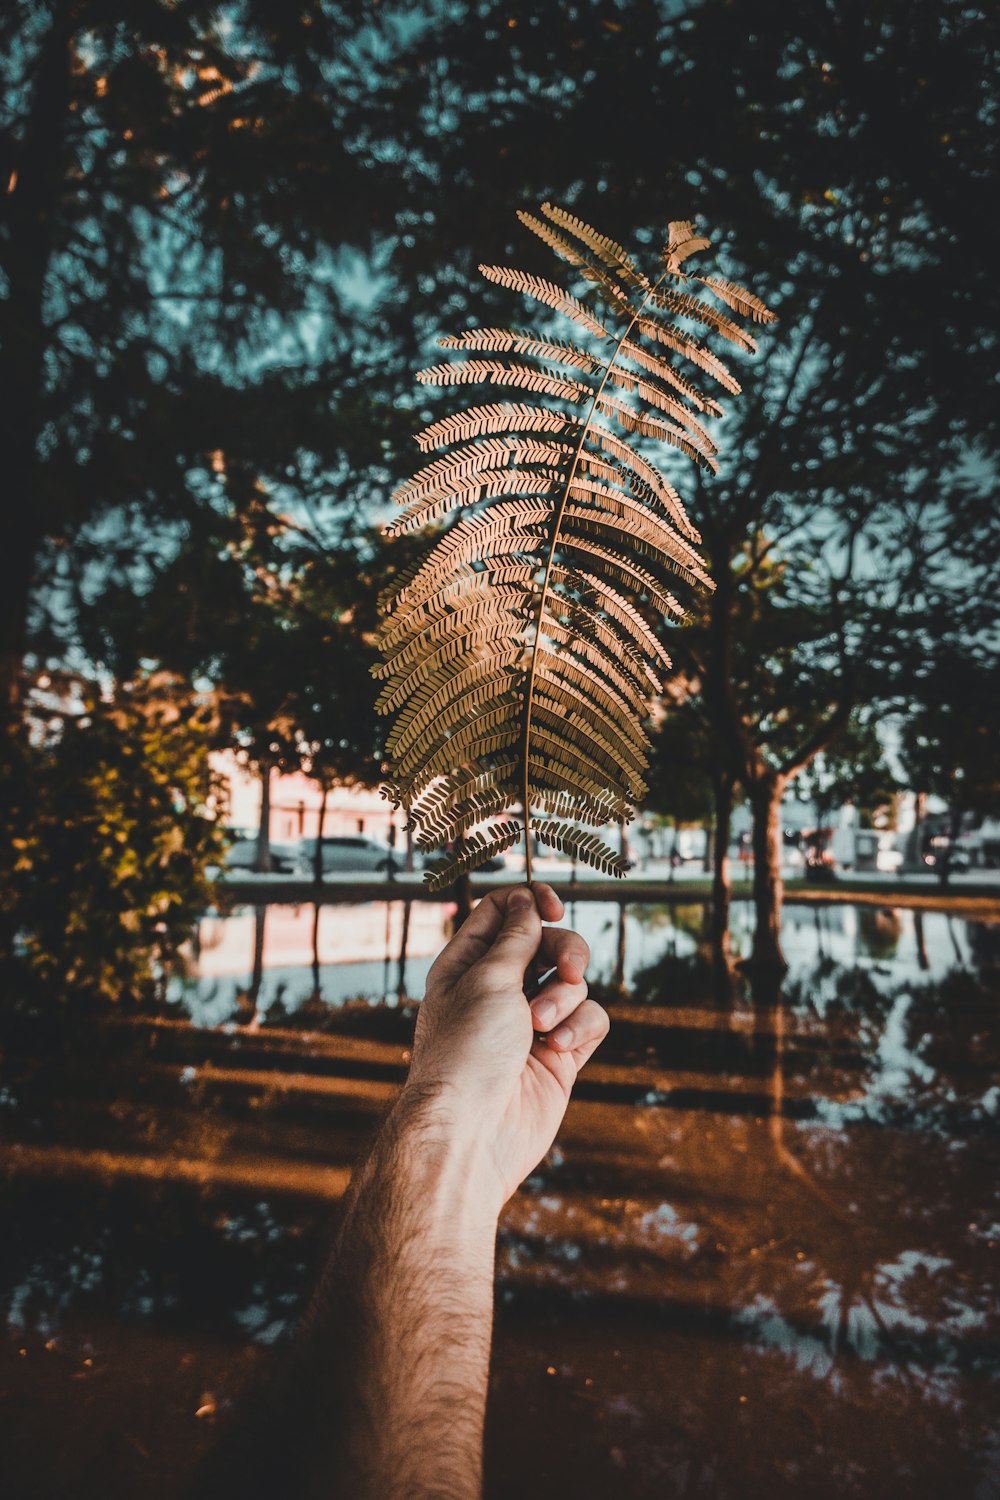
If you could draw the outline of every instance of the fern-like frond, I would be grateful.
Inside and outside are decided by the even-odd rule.
[[[589,386],[547,370],[493,360],[479,360],[450,363],[427,368],[418,372],[416,379],[424,384],[441,386],[487,382],[579,402],[591,394]]]
[[[434,749],[417,772],[407,777],[397,771],[391,784],[399,790],[399,799],[402,803],[413,802],[425,788],[440,777],[446,775],[453,764],[486,759],[509,749],[519,741],[518,727],[504,706],[492,715],[493,724],[503,721],[503,728],[488,728],[484,725],[472,726]]]
[[[571,416],[526,404],[499,403],[467,409],[434,423],[415,436],[415,440],[424,452],[451,442],[461,442],[501,432],[540,432],[561,433],[570,431],[574,425]]]
[[[647,664],[639,665],[630,653],[616,661],[613,654],[616,642],[615,631],[605,624],[599,637],[589,641],[581,638],[576,628],[549,621],[546,625],[546,638],[563,650],[551,653],[553,665],[558,671],[575,656],[604,677],[611,689],[617,690],[622,697],[633,702],[634,712],[646,711],[650,695],[660,689],[660,680]],[[548,645],[544,644],[539,648],[537,672],[550,654]],[[635,700],[642,704],[642,710],[635,708]]]
[[[651,304],[677,316],[686,317],[711,329],[749,353],[756,353],[758,347],[755,339],[731,319],[692,293],[679,293],[664,289],[649,297]]]
[[[710,248],[710,240],[696,234],[693,224],[687,221],[676,221],[669,224],[668,241],[663,254],[663,262],[669,272],[676,273],[681,263],[691,255]]]
[[[592,781],[579,767],[568,765],[560,759],[557,748],[549,744],[541,747],[533,742],[530,767],[532,787],[547,792],[566,794],[578,799],[584,812],[604,813],[603,822],[596,822],[596,826],[630,817],[633,811],[631,802],[627,794],[600,781]]]
[[[695,444],[703,453],[713,456],[719,451],[714,441],[692,412],[670,392],[656,381],[638,376],[626,368],[608,370],[608,378],[615,385],[671,416],[680,424],[688,429]]]
[[[554,223],[572,233],[592,250],[627,284],[645,291],[649,288],[649,283],[622,246],[596,231],[577,217],[549,203],[541,205],[541,212]]]
[[[748,317],[759,323],[772,323],[776,321],[776,315],[766,307],[762,300],[741,285],[729,282],[717,277],[703,277],[698,280],[741,316]]]
[[[487,834],[474,834],[464,840],[464,852],[444,866],[428,874],[427,883],[429,890],[435,893],[448,888],[461,876],[469,872],[496,855],[504,853],[520,840],[523,830],[519,824],[510,822],[494,824]]]
[[[412,576],[403,579],[396,597],[397,605],[414,608],[431,596],[440,592],[458,577],[473,579],[480,575],[473,568],[479,562],[491,571],[498,559],[514,565],[530,560],[532,554],[544,544],[544,520],[537,518],[542,506],[530,509],[525,501],[522,515],[500,514],[504,506],[496,504],[478,515],[458,520],[431,549],[422,566],[413,570]],[[507,502],[516,512],[517,502]]]
[[[479,352],[511,353],[519,355],[527,355],[565,365],[591,374],[601,366],[596,358],[567,340],[559,340],[520,330],[488,328],[468,330],[459,335],[443,337],[437,340],[438,347]]]
[[[640,332],[683,355],[732,394],[740,394],[741,386],[729,370],[713,352],[687,335],[674,324],[666,324],[653,316],[641,316],[635,322]]]
[[[497,774],[491,769],[484,779],[485,785],[467,791],[461,798],[451,798],[439,803],[432,803],[427,800],[444,782],[437,783],[428,790],[418,804],[416,815],[420,817],[419,832],[415,840],[418,847],[424,849],[445,843],[476,827],[510,805],[516,796],[517,782],[515,770],[503,775]],[[517,760],[501,762],[516,767]]]
[[[666,565],[691,586],[712,587],[708,575],[692,558],[690,550],[675,533],[658,519],[642,513],[634,506],[622,506],[609,496],[600,508],[569,504],[564,509],[564,523],[572,522],[589,533],[613,536],[618,545],[642,545],[643,551],[654,556],[660,552]],[[575,530],[567,527],[567,535],[573,535]]]
[[[373,668],[373,675],[379,678],[391,678],[410,671],[412,667],[425,665],[432,660],[436,647],[450,645],[457,632],[468,633],[468,645],[473,648],[481,633],[490,631],[494,625],[510,627],[516,611],[505,597],[497,598],[491,593],[477,600],[473,598],[464,602],[464,607],[457,609],[444,620],[425,616],[421,619],[419,638],[414,631],[412,617],[408,618],[406,632],[391,637],[385,661]],[[530,602],[522,605],[521,617],[530,619]]]
[[[469,753],[476,759],[481,752],[477,747],[497,734],[503,732],[509,719],[508,709],[519,700],[515,691],[502,686],[500,691],[481,695],[454,724],[449,718],[434,721],[424,743],[414,745],[392,759],[401,777],[420,774],[429,770],[436,774],[449,766],[447,755],[440,763],[435,758],[444,749],[454,750],[455,755]]]
[[[483,471],[513,465],[527,465],[537,463],[557,465],[572,456],[573,450],[569,444],[540,439],[521,439],[505,436],[467,444],[421,469],[393,493],[392,500],[399,505],[406,505],[460,481],[470,480]]]
[[[598,784],[611,782],[621,788],[632,801],[641,800],[647,788],[641,778],[630,773],[628,768],[620,768],[614,757],[607,754],[599,747],[591,743],[585,726],[567,724],[561,714],[551,711],[546,704],[535,709],[536,716],[531,741],[540,750],[554,754],[561,764],[578,774]]]
[[[707,454],[681,427],[675,427],[641,413],[606,395],[602,395],[595,400],[596,407],[603,415],[610,416],[629,432],[639,434],[668,444],[680,450],[697,463],[711,469],[716,472],[718,466],[714,457],[714,450]]]
[[[681,532],[694,542],[700,541],[700,536],[690,521],[677,492],[656,467],[623,438],[604,429],[597,424],[591,423],[586,440],[595,443],[603,450],[618,459],[626,473],[634,474],[655,494]]]
[[[599,568],[600,572],[591,574],[596,588],[607,577],[618,581],[636,596],[647,596],[652,605],[665,616],[684,617],[684,611],[674,596],[664,589],[652,573],[626,552],[620,553],[605,543],[600,543],[583,536],[569,535],[560,537],[560,546],[575,552],[587,554],[592,568]],[[583,563],[578,561],[577,566],[583,568]]]
[[[432,782],[413,803],[411,808],[410,827],[415,833],[415,840],[421,848],[442,843],[455,836],[450,830],[452,819],[464,816],[467,810],[476,805],[479,797],[508,787],[515,781],[519,762],[517,755],[507,755],[489,765],[459,768],[448,777]]]
[[[616,283],[606,270],[577,248],[563,235],[529,213],[518,211],[519,220],[562,258],[578,269],[585,278],[600,287],[618,312],[632,313],[633,309],[628,296],[620,284]]]
[[[724,409],[719,402],[705,393],[693,382],[672,367],[668,361],[655,350],[649,350],[629,339],[625,339],[620,346],[620,355],[648,372],[657,376],[676,390],[700,412],[708,416],[724,416]]]
[[[584,653],[586,647],[599,653],[599,666],[606,676],[612,676],[612,667],[637,684],[640,701],[648,697],[647,682],[657,681],[651,661],[669,669],[670,658],[647,620],[609,581],[577,568],[567,569],[554,562],[551,574],[551,604],[545,615],[544,626],[546,632],[564,631],[573,648]],[[630,700],[636,714],[643,712],[639,701]],[[631,695],[623,688],[626,698]]]
[[[552,791],[542,787],[535,794],[534,803],[547,813],[560,820],[572,820],[597,827],[603,827],[612,821],[617,821],[621,815],[609,802],[600,802],[581,796],[578,790]],[[623,804],[623,809],[628,811],[628,804]]]
[[[484,660],[474,661],[455,674],[443,668],[411,696],[405,710],[398,716],[386,743],[386,751],[398,761],[415,740],[432,732],[450,732],[464,717],[477,712],[493,698],[508,679],[512,679],[524,653],[521,645],[505,652],[492,654]]]
[[[436,521],[465,505],[472,505],[489,498],[514,495],[525,497],[549,494],[562,475],[557,471],[526,471],[506,468],[502,470],[483,470],[470,482],[459,483],[452,487],[442,487],[440,491],[415,501],[385,528],[387,536],[396,536]]]
[[[478,269],[486,279],[513,291],[519,292],[569,317],[596,337],[603,339],[611,337],[606,325],[589,310],[581,301],[547,280],[506,267],[482,265]]]
[[[381,598],[379,712],[396,716],[385,744],[391,767],[387,796],[406,809],[419,846],[451,843],[454,857],[430,879],[438,890],[525,836],[529,880],[531,837],[613,874],[624,874],[625,862],[593,830],[630,816],[644,794],[649,745],[644,719],[670,660],[652,616],[681,619],[685,610],[666,584],[671,573],[693,588],[712,587],[695,547],[698,537],[676,488],[642,448],[651,442],[675,449],[711,472],[717,468],[717,443],[705,421],[723,411],[677,363],[694,368],[734,394],[740,385],[706,340],[721,339],[751,353],[755,344],[735,318],[770,319],[767,308],[743,288],[681,269],[709,244],[686,220],[671,223],[660,278],[652,282],[622,247],[566,211],[545,203],[540,217],[521,213],[522,223],[594,290],[602,314],[555,282],[508,267],[482,266],[485,278],[570,320],[578,332],[571,340],[544,329],[471,328],[438,342],[465,358],[429,366],[417,378],[431,390],[476,384],[511,394],[443,416],[416,434],[421,452],[437,454],[396,489],[390,534],[434,528],[424,555],[404,568]],[[696,284],[731,310],[726,313],[692,289]],[[503,815],[521,806],[521,823]]]
[[[562,853],[571,854],[605,874],[621,877],[628,873],[629,862],[594,835],[585,833],[569,824],[554,820],[539,820],[534,831],[542,842]]]

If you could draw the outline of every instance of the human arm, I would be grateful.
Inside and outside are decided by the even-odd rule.
[[[479,1494],[492,1315],[494,1244],[502,1204],[547,1152],[562,1120],[576,1074],[607,1032],[606,1013],[586,998],[587,946],[577,933],[541,926],[562,916],[562,906],[548,886],[536,886],[520,906],[516,891],[491,891],[433,964],[419,1015],[409,1079],[352,1183],[338,1239],[311,1308],[292,1348],[284,1405],[294,1416],[294,1436],[283,1446],[303,1477],[272,1469],[288,1495],[379,1500],[425,1497],[472,1500]],[[535,958],[554,971],[528,1008],[524,977]],[[256,1476],[265,1493],[265,1464],[257,1463]]]

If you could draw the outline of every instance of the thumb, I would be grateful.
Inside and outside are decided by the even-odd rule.
[[[517,887],[508,894],[502,927],[482,964],[503,970],[520,984],[529,965],[536,954],[541,940],[542,925],[533,893],[526,887]]]

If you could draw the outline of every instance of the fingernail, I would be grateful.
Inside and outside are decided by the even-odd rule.
[[[530,891],[523,888],[513,890],[508,898],[507,907],[508,911],[516,911],[527,910],[535,906],[534,897]]]
[[[555,1018],[558,1008],[553,1000],[545,1000],[532,1005],[532,1014],[538,1030],[545,1031]]]
[[[559,1027],[549,1035],[548,1039],[550,1044],[554,1044],[560,1048],[568,1048],[572,1042],[572,1032],[568,1026],[564,1025]]]

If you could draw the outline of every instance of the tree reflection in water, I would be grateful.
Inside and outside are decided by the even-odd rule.
[[[993,1495],[1000,1436],[996,1401],[998,1313],[998,928],[956,922],[959,967],[944,918],[900,913],[790,912],[786,942],[794,966],[780,988],[726,966],[722,983],[700,910],[598,908],[576,905],[614,1012],[611,1039],[587,1072],[556,1149],[509,1207],[501,1238],[489,1495],[667,1496]],[[2,1354],[11,1415],[4,1456],[18,1494],[175,1495],[212,1412],[246,1377],[246,1349],[268,1350],[300,1308],[353,1154],[404,1074],[416,990],[447,911],[417,902],[373,914],[385,948],[371,960],[366,922],[351,912],[359,968],[374,978],[374,1004],[337,1003],[325,932],[313,909],[303,909],[303,964],[268,962],[298,954],[298,927],[278,911],[245,927],[255,1027],[219,1007],[225,1027],[199,1031],[182,1012],[220,1001],[190,988],[162,1018],[6,1018],[0,1121],[10,1149],[0,1272],[12,1340]],[[225,944],[207,928],[201,946],[218,986]],[[71,1436],[59,1446],[47,1440],[53,1419]]]

